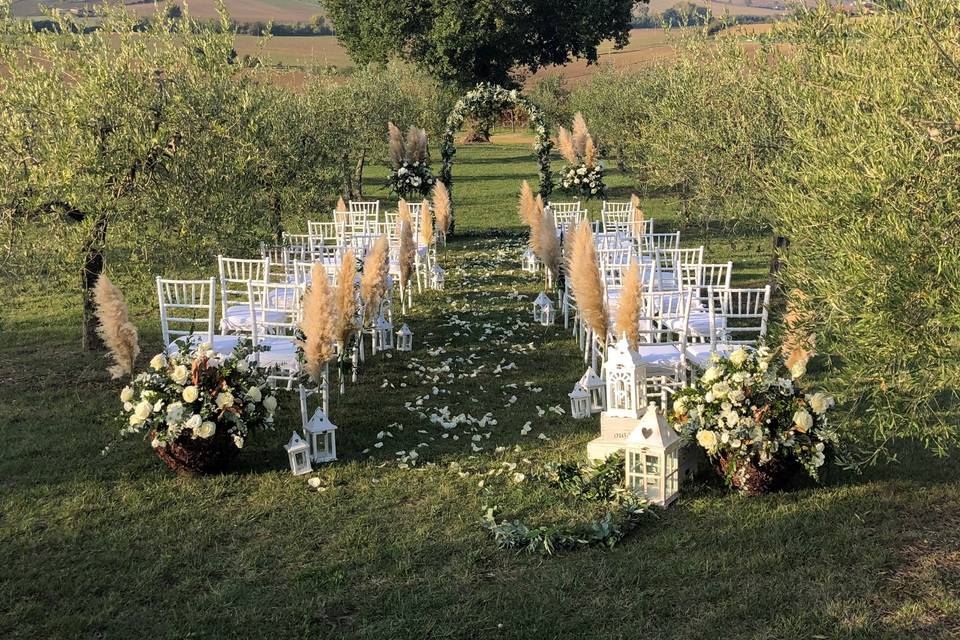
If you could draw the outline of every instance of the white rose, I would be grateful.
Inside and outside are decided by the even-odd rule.
[[[234,397],[230,391],[224,391],[217,396],[216,401],[216,406],[222,410],[229,407],[233,406],[234,402]]]
[[[742,347],[741,347],[732,352],[729,358],[730,362],[736,366],[741,366],[747,361],[749,357],[749,353]]]
[[[181,421],[184,411],[183,403],[176,402],[167,406],[167,424],[175,424]]]
[[[795,430],[801,433],[806,433],[813,425],[813,419],[809,412],[803,409],[796,411],[793,417],[794,426]]]
[[[835,400],[822,392],[818,392],[809,397],[808,395],[807,400],[815,413],[822,415],[833,406]]]
[[[182,393],[182,397],[185,402],[190,403],[195,402],[198,398],[199,394],[199,390],[195,385],[191,385],[184,388]]]
[[[269,413],[273,413],[277,407],[277,399],[273,396],[268,396],[263,399],[263,406]]]
[[[806,372],[806,363],[801,361],[796,363],[791,367],[790,366],[790,371],[792,378],[797,379],[803,376]]]
[[[184,423],[184,427],[192,429],[196,434],[197,428],[198,430],[202,423],[202,417],[198,414],[194,414]]]
[[[134,393],[133,389],[129,386],[125,386],[120,394],[120,398],[123,403],[128,403],[132,400]]]
[[[153,410],[153,405],[149,401],[143,400],[137,404],[134,411],[134,415],[138,420],[138,422],[143,422],[149,417]]]
[[[260,389],[256,386],[251,386],[247,392],[246,396],[254,402],[260,402],[262,399],[262,394]]]
[[[676,415],[683,415],[686,411],[686,407],[682,397],[674,402],[673,408]]]
[[[216,426],[213,422],[209,421],[204,421],[198,428],[194,430],[194,434],[198,437],[202,438],[207,439],[213,436],[216,431]]]
[[[697,434],[696,438],[701,447],[705,448],[708,452],[712,452],[716,447],[718,442],[716,433],[708,430],[699,430]]]
[[[705,383],[709,383],[718,378],[722,375],[720,368],[715,366],[710,366],[704,373],[701,380]]]
[[[715,398],[719,399],[723,399],[726,397],[730,390],[729,384],[724,381],[716,383],[712,386],[711,390]]]
[[[167,365],[167,360],[164,354],[161,353],[154,356],[151,360],[149,364],[150,367],[155,370],[160,370],[164,369]]]
[[[171,377],[174,382],[181,385],[186,383],[189,377],[189,371],[185,365],[177,365],[171,374]]]
[[[163,446],[163,444],[158,438],[154,438],[151,443],[152,448],[159,448]]]
[[[236,368],[240,373],[246,373],[249,369],[249,363],[245,360],[242,359],[237,361]]]

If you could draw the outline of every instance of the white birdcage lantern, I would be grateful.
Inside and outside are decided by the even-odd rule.
[[[679,472],[679,459],[680,439],[677,433],[668,423],[665,417],[652,402],[647,408],[639,424],[626,440],[625,483],[627,488],[654,504],[665,507],[671,503],[678,495],[680,477]]]
[[[309,421],[305,424],[305,431],[310,449],[312,462],[317,463],[330,462],[336,460],[336,447],[335,432],[337,428],[320,408],[317,408]]]
[[[530,249],[528,248],[523,255],[522,262],[522,270],[531,273],[537,273],[539,270],[538,260],[535,253]]]
[[[641,417],[646,401],[645,379],[646,375],[645,366],[638,353],[631,349],[625,338],[609,347],[606,360],[603,367],[606,391],[606,407],[605,414],[610,416],[637,419]]]
[[[556,312],[552,305],[544,308],[541,315],[541,325],[546,326],[551,326],[555,323],[556,317]]]
[[[440,291],[444,289],[445,271],[435,262],[431,268],[430,277],[430,285],[432,289]]]
[[[398,351],[405,351],[407,352],[412,351],[413,333],[405,322],[397,333],[397,342],[396,347]]]
[[[310,462],[310,447],[308,443],[300,437],[300,435],[294,432],[289,442],[284,447],[288,455],[291,471],[295,475],[303,475],[311,472],[312,468]]]
[[[550,298],[546,294],[545,292],[540,292],[533,302],[532,305],[532,313],[533,321],[537,323],[542,323],[544,310],[553,308],[553,304]]]
[[[572,392],[567,395],[570,399],[571,417],[575,419],[581,419],[590,417],[591,413],[590,408],[590,393],[578,382],[574,387]]]
[[[603,380],[597,375],[592,367],[588,368],[578,383],[590,394],[590,407],[591,413],[596,413],[606,411],[606,401],[605,384]]]
[[[382,313],[377,319],[374,327],[377,334],[378,349],[382,351],[391,350],[395,347],[394,340],[393,325]]]

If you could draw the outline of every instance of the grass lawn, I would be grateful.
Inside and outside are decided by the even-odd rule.
[[[415,352],[371,359],[359,383],[331,401],[341,460],[318,470],[323,492],[290,475],[282,445],[299,419],[290,400],[283,403],[277,429],[247,446],[232,474],[193,481],[172,476],[138,438],[123,441],[105,458],[99,452],[114,437],[119,385],[107,379],[103,355],[78,353],[78,313],[59,296],[9,302],[0,325],[0,610],[0,637],[7,638],[640,638],[950,638],[960,633],[960,469],[907,447],[899,465],[869,469],[862,477],[831,471],[823,487],[746,500],[712,485],[687,487],[679,501],[611,551],[595,549],[549,557],[501,552],[478,524],[484,506],[498,505],[502,516],[546,525],[592,514],[589,505],[565,504],[536,481],[512,482],[509,465],[526,472],[543,462],[579,458],[598,429],[598,420],[575,421],[547,410],[568,405],[566,395],[583,370],[574,341],[564,330],[530,325],[527,305],[538,290],[538,279],[517,269],[523,242],[514,206],[519,181],[537,176],[529,145],[461,146],[454,171],[459,238],[439,253],[447,272],[447,291],[421,295],[406,320],[415,332]],[[735,260],[740,284],[763,281],[768,238],[748,230],[706,237],[688,229],[684,244],[707,242],[708,260]],[[156,309],[138,302],[132,310],[144,342],[142,366],[160,346]],[[674,205],[668,198],[644,202],[660,229],[675,228]],[[448,431],[428,418],[444,410],[473,418]],[[369,196],[385,197],[382,172],[371,171]],[[614,194],[625,198],[628,180],[616,177]],[[411,469],[401,462],[414,449],[420,457]]]

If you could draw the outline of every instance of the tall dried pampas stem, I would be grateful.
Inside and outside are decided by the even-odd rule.
[[[569,270],[571,283],[580,315],[602,342],[606,340],[608,329],[608,317],[605,303],[603,286],[597,261],[593,235],[588,222],[578,224],[574,232]]]
[[[130,320],[128,309],[121,291],[114,285],[105,274],[101,274],[98,278],[93,291],[98,323],[97,332],[110,352],[115,364],[109,367],[108,371],[114,379],[133,375],[134,364],[139,352],[139,339],[137,329]]]
[[[348,208],[342,196],[338,198],[338,200],[334,212],[334,222],[345,222],[347,218]]]
[[[584,158],[586,154],[586,149],[589,133],[585,120],[581,112],[577,112],[574,117],[573,121],[572,142],[573,148],[577,156]]]
[[[524,180],[521,185],[520,193],[518,203],[518,210],[521,221],[528,226],[532,228],[536,219],[536,206],[533,193],[528,181]]]
[[[553,277],[555,283],[559,277],[560,259],[560,245],[554,219],[552,213],[543,213],[538,216],[535,226],[531,228],[531,248]]]
[[[807,363],[815,355],[816,335],[805,329],[810,321],[809,315],[801,311],[799,304],[806,300],[806,295],[799,288],[791,291],[784,317],[785,330],[781,348],[781,352],[785,359],[786,366],[792,370],[797,367],[805,372]]]
[[[452,221],[450,203],[449,193],[446,187],[443,183],[438,181],[434,187],[432,194],[433,196],[433,206],[436,223],[437,231],[445,240]]]
[[[589,135],[587,135],[583,156],[584,163],[589,167],[595,167],[597,164],[597,153],[593,138]]]
[[[617,334],[625,336],[631,348],[636,350],[638,339],[638,332],[642,306],[642,293],[640,268],[635,259],[631,258],[630,266],[624,277],[623,286],[615,316],[615,329]]]
[[[417,149],[416,153],[418,161],[425,163],[429,161],[429,149],[427,135],[425,129],[421,128],[418,130]]]
[[[333,346],[337,338],[335,304],[333,293],[329,284],[326,272],[321,264],[314,263],[311,273],[311,283],[304,296],[303,305],[303,316],[300,327],[305,337],[302,344],[305,358],[305,371],[317,385],[322,384],[325,364],[335,357]]]
[[[389,252],[388,241],[386,235],[381,235],[374,244],[364,261],[364,266],[360,284],[360,293],[361,299],[365,306],[365,314],[368,319],[375,319],[379,303],[386,291],[386,282],[389,269]]]
[[[401,276],[401,282],[404,287],[408,286],[413,271],[416,251],[416,247],[413,236],[413,231],[411,222],[409,216],[401,222],[399,255]]]
[[[420,237],[420,244],[425,247],[430,247],[433,243],[433,221],[430,202],[425,198],[421,204]]]
[[[571,166],[579,164],[579,160],[576,152],[570,132],[563,127],[559,127],[557,139],[558,139],[557,146],[559,152],[566,162]]]
[[[408,128],[404,146],[405,158],[407,162],[411,163],[420,161],[419,154],[419,135],[420,131],[416,126],[412,125]]]
[[[391,122],[388,123],[389,147],[389,156],[393,169],[399,169],[402,165],[405,155],[403,135],[399,128]]]
[[[631,195],[630,205],[633,224],[634,235],[639,238],[641,236],[645,233],[645,215],[640,206],[640,201],[638,196],[635,193]]]
[[[356,328],[357,303],[355,292],[355,283],[357,271],[355,253],[350,249],[344,254],[338,274],[338,281],[336,293],[336,310],[337,314],[336,329],[336,340],[341,347],[341,355],[344,355],[351,336]]]

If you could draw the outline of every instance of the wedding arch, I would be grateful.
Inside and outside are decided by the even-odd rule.
[[[501,86],[490,83],[481,83],[460,98],[447,117],[446,126],[441,148],[442,164],[440,179],[452,194],[452,171],[453,157],[456,152],[454,137],[468,117],[483,118],[497,115],[506,109],[519,107],[527,113],[530,128],[535,132],[534,150],[537,156],[539,167],[539,193],[545,197],[549,195],[553,187],[549,156],[553,145],[542,112],[538,106],[516,90],[509,90]]]

